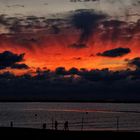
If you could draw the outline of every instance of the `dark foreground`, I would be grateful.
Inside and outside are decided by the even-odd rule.
[[[135,140],[136,139],[140,139],[140,133],[138,132],[121,132],[105,131],[87,131],[89,132],[81,131],[61,131],[43,130],[35,129],[17,128],[0,128],[0,135],[2,139],[10,138],[11,139],[23,139],[25,140],[31,138],[31,139],[35,139],[54,140],[63,140],[61,139],[70,140],[76,139],[77,140],[83,139],[88,140],[103,140],[107,139],[108,140],[112,140],[117,139],[117,140],[121,139],[125,139],[127,138]]]

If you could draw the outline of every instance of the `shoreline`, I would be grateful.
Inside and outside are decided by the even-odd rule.
[[[116,138],[119,139],[123,137],[135,138],[140,138],[140,134],[139,132],[135,132],[129,131],[128,132],[124,131],[65,131],[57,130],[59,131],[43,129],[24,128],[14,128],[4,127],[0,127],[0,134],[6,136],[4,137],[11,136],[9,137],[13,136],[18,138],[20,138],[16,136],[20,136],[21,138],[29,136],[27,137],[37,138],[37,137],[41,138],[42,136],[43,140],[45,136],[45,138],[56,139],[60,138],[63,139],[75,139],[73,138],[80,139],[86,139],[90,137],[91,138],[96,140],[101,139],[106,139],[106,138],[111,140]]]
[[[125,104],[123,103],[128,104],[137,104],[138,103],[139,105],[140,101],[99,101],[101,100],[97,101],[84,101],[76,100],[72,101],[68,100],[0,100],[0,103],[114,103]]]

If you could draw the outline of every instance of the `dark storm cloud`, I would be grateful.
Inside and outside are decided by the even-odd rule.
[[[21,18],[13,17],[9,17],[6,15],[0,15],[0,24],[1,24],[7,27],[12,27],[12,25],[14,25],[16,23],[21,23],[22,19]]]
[[[79,70],[76,68],[74,67],[68,70],[68,74],[72,74],[70,75],[77,74],[78,75],[79,74]]]
[[[130,75],[132,75],[132,71],[130,70],[126,70],[118,71],[114,72],[106,68],[107,69],[97,70],[99,69],[87,71],[79,71],[79,75],[83,78],[89,81],[97,81],[95,82],[99,81],[103,81],[107,82],[120,80],[129,78]]]
[[[5,15],[0,15],[0,24],[4,26],[2,27],[5,27],[9,33],[18,33],[22,31],[23,27],[22,23],[22,19],[21,18],[13,17],[9,17]]]
[[[108,57],[120,57],[125,55],[131,52],[132,51],[128,48],[114,48],[116,49],[108,50],[102,53],[98,53],[97,55],[99,56]]]
[[[18,54],[20,55],[16,54],[15,54],[9,51],[5,51],[5,52],[0,53],[0,69],[4,69],[8,67],[11,67],[15,64],[24,60],[25,59],[23,59],[25,54]]]
[[[34,29],[40,29],[38,28],[42,29],[44,27],[45,30],[45,25],[46,27],[44,20],[45,18],[38,17],[34,16],[20,17],[9,17],[6,15],[0,15],[0,24],[1,24],[9,29],[9,32],[15,33],[22,32],[30,32],[28,31],[32,32],[31,31],[33,32]]]
[[[107,41],[109,40],[114,42],[115,41],[121,40],[125,41],[129,41],[136,38],[139,38],[138,34],[140,33],[140,21],[138,20],[135,22],[128,22],[117,20],[106,20],[99,24],[103,27],[102,28],[101,31],[100,29],[101,35],[100,37],[102,41]]]
[[[61,30],[60,31],[60,27],[59,29],[56,25],[53,25],[51,28],[53,34],[59,34]]]
[[[131,66],[135,66],[136,68],[140,68],[140,57],[137,57],[131,60],[128,60],[128,65]]]
[[[138,34],[140,33],[140,21],[138,20],[137,22],[129,23],[123,21],[115,20],[109,20],[109,17],[101,13],[98,13],[92,10],[86,10],[82,9],[84,10],[78,10],[69,12],[66,14],[71,16],[60,17],[62,18],[55,18],[57,17],[46,19],[48,18],[42,17],[33,16],[13,17],[9,17],[6,15],[1,15],[0,18],[0,23],[3,29],[3,27],[8,34],[3,34],[3,39],[0,40],[0,43],[5,43],[5,41],[10,42],[16,45],[20,45],[21,47],[25,47],[31,49],[32,44],[37,44],[38,46],[42,43],[44,42],[44,37],[45,39],[46,35],[54,36],[61,33],[68,34],[70,28],[73,32],[73,27],[74,27],[82,32],[79,39],[72,44],[68,45],[68,47],[77,48],[83,48],[88,47],[87,44],[88,39],[90,38],[93,33],[97,34],[97,38],[101,39],[102,42],[107,41],[130,40],[134,38],[139,38]],[[1,31],[5,33],[4,30]],[[72,32],[71,35],[73,35]]]
[[[72,16],[70,17],[71,19],[71,24],[76,28],[79,30],[81,30],[81,35],[79,40],[78,43],[80,43],[88,41],[88,40],[92,33],[96,30],[97,24],[98,24],[100,20],[102,20],[106,18],[106,15],[102,14],[103,13],[98,13],[93,10],[89,10],[91,9],[87,10],[83,9],[84,10],[76,10]]]
[[[32,28],[38,27],[42,27],[43,22],[44,18],[43,19],[40,17],[32,16],[28,16],[24,19],[24,23],[25,22],[27,27]]]
[[[121,38],[122,34],[123,36],[126,31],[126,36],[127,36],[131,33],[128,33],[127,28],[129,26],[127,22],[122,21],[118,20],[105,20],[107,21],[103,21],[101,24],[103,25],[104,31],[104,32],[101,37],[102,40],[105,41],[107,40],[116,41]]]
[[[0,15],[0,24],[4,25],[8,25],[6,17],[6,15],[2,15],[4,14]]]
[[[58,75],[65,75],[67,73],[65,67],[58,67],[57,69],[56,67],[55,73]]]
[[[53,100],[57,101],[61,100],[67,100],[72,101],[76,100],[81,101],[118,101],[140,101],[140,93],[139,95],[140,87],[140,75],[139,77],[140,71],[138,69],[133,71],[129,69],[127,70],[113,72],[108,69],[98,70],[79,70],[75,68],[69,69],[71,70],[66,71],[64,67],[59,67],[55,72],[49,71],[39,71],[36,76],[31,76],[27,74],[20,76],[15,76],[8,72],[0,74],[0,87],[1,91],[0,98],[2,100],[12,99],[19,100],[38,100],[36,101],[43,100]]]
[[[10,67],[13,69],[29,69],[29,66],[25,64],[14,64]]]
[[[9,30],[13,33],[18,33],[22,31],[21,28],[22,30],[22,25],[20,23],[18,19],[16,20],[15,20],[9,28]]]
[[[109,20],[109,17],[106,18],[106,16],[100,13],[96,13],[95,11],[91,10],[78,10],[76,11],[72,11],[65,14],[70,15],[70,16],[61,17],[61,18],[56,17],[47,19],[48,18],[42,17],[33,16],[13,17],[9,17],[6,15],[1,15],[0,18],[0,27],[2,27],[1,34],[0,44],[4,44],[6,42],[10,43],[16,46],[18,45],[19,46],[27,49],[32,50],[34,45],[39,46],[43,46],[42,44],[51,36],[55,38],[57,34],[58,35],[61,35],[62,33],[67,36],[68,34],[68,37],[74,37],[75,33],[78,31],[78,36],[77,34],[76,38],[79,37],[79,31],[81,31],[80,39],[75,39],[75,41],[67,45],[69,47],[73,48],[80,49],[88,47],[87,42],[90,37],[92,37],[92,33],[97,37],[97,41],[99,38],[99,41],[103,42],[114,41],[131,41],[131,39],[139,39],[140,37],[139,35],[140,31],[140,21],[138,20],[137,22],[129,23],[123,21],[115,20]],[[80,29],[75,31],[75,30],[74,26],[75,28]],[[94,40],[91,41],[94,43]],[[84,40],[81,42],[79,41]]]
[[[44,42],[44,38],[45,38],[47,34],[52,35],[59,34],[66,24],[66,20],[55,18],[57,19],[48,19],[44,17],[31,16],[15,17],[9,17],[5,15],[1,15],[0,18],[0,28],[2,25],[2,39],[0,40],[0,44],[1,43],[9,42],[16,45],[20,45],[21,47],[25,47],[29,49],[31,49],[32,45],[35,44],[39,45]],[[3,28],[4,26],[4,30]],[[40,37],[41,36],[43,37]]]
[[[101,23],[103,24],[105,28],[111,27],[118,28],[124,25],[126,25],[126,22],[125,21],[115,20],[107,20]]]
[[[16,76],[10,72],[8,71],[0,74],[0,79],[4,79],[2,78],[6,79],[9,79],[16,78]]]

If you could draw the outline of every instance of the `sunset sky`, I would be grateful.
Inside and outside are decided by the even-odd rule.
[[[97,69],[109,68],[111,70],[122,70],[130,68],[135,69],[136,68],[129,64],[130,62],[140,57],[140,7],[140,0],[90,0],[89,2],[69,0],[0,0],[0,71],[13,71],[16,73],[22,73],[36,70],[37,68],[53,70],[58,67],[64,67],[67,69],[74,67],[78,68]],[[7,63],[8,58],[11,62]],[[16,57],[17,59],[11,60]]]

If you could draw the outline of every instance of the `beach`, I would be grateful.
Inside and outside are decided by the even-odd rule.
[[[119,132],[113,131],[79,131],[57,131],[36,129],[24,128],[2,128],[1,126],[0,131],[0,133],[2,138],[9,138],[20,139],[24,138],[41,139],[60,139],[71,139],[69,140],[76,139],[78,140],[83,139],[87,140],[90,139],[99,140],[106,139],[111,140],[118,139],[127,138],[127,137],[131,139],[137,138],[138,140],[140,137],[140,133],[136,132],[127,132],[123,131]]]

